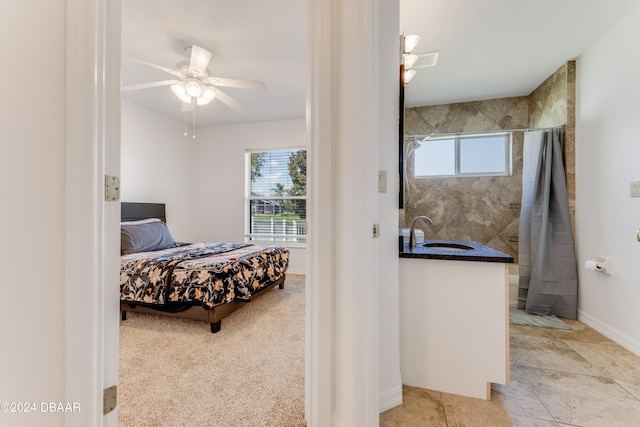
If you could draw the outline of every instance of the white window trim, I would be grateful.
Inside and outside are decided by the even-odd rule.
[[[306,200],[308,204],[308,196],[275,196],[257,197],[251,196],[250,163],[250,157],[248,154],[274,151],[303,150],[308,152],[308,148],[305,144],[301,146],[273,147],[254,148],[245,150],[245,188],[244,199],[245,203],[244,216],[244,239],[245,243],[265,244],[275,244],[289,248],[306,248],[307,244],[308,228],[305,237],[305,242],[296,242],[277,240],[287,237],[284,235],[264,235],[265,239],[252,239],[261,235],[257,234],[252,234],[247,231],[250,230],[250,224],[248,212],[250,212],[250,206],[251,200]]]

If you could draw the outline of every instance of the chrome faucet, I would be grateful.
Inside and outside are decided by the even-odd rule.
[[[409,249],[413,249],[416,245],[415,230],[415,223],[419,220],[423,220],[428,221],[430,225],[432,225],[432,221],[429,217],[425,216],[418,216],[413,219],[413,220],[411,224],[410,233]]]

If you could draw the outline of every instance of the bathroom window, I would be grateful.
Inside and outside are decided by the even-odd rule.
[[[511,133],[491,133],[493,134],[459,135],[448,137],[432,137],[419,142],[414,150],[414,177],[424,177],[481,176],[504,176],[511,175],[511,149],[512,145],[511,138]]]
[[[245,156],[245,242],[275,242],[287,246],[304,246],[306,242],[306,149],[285,149],[283,150],[257,151],[246,151]]]

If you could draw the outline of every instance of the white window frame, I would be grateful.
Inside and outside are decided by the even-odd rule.
[[[468,177],[499,176],[512,176],[512,132],[493,132],[491,133],[485,133],[457,135],[452,135],[428,138],[428,141],[447,140],[454,140],[455,148],[455,170],[453,174],[447,175],[417,175],[416,172],[415,162],[417,157],[415,153],[419,148],[416,148],[414,152],[414,178],[420,179],[441,178]],[[482,173],[464,173],[460,172],[461,153],[460,152],[460,143],[462,140],[469,139],[487,137],[496,137],[499,136],[505,136],[505,167],[501,170]]]
[[[245,201],[244,218],[244,239],[245,243],[267,244],[275,244],[287,247],[302,248],[306,248],[306,238],[308,231],[305,218],[304,224],[305,230],[305,235],[287,234],[261,234],[251,233],[251,201],[256,200],[307,200],[307,196],[252,196],[251,168],[251,154],[254,153],[284,151],[292,150],[303,151],[308,151],[306,146],[295,146],[293,147],[263,148],[249,149],[245,150],[245,184],[244,197]],[[296,236],[301,236],[298,241],[286,241]]]

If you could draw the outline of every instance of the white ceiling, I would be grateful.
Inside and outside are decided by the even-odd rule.
[[[405,88],[405,106],[411,107],[527,95],[568,60],[575,59],[640,4],[639,0],[400,0],[400,32],[404,34],[418,34],[422,38],[414,53],[440,52],[436,67],[418,69],[414,78]]]
[[[122,0],[122,51],[169,68],[174,68],[178,62],[190,59],[184,47],[196,44],[213,53],[209,68],[213,76],[265,81],[267,91],[224,88],[224,92],[240,102],[247,111],[240,113],[215,100],[211,104],[196,108],[197,127],[203,126],[304,117],[306,97],[306,0],[301,0]],[[122,93],[124,99],[180,121],[184,120],[180,102],[171,91],[169,86]],[[172,75],[122,57],[122,86],[171,79]]]
[[[415,53],[441,52],[436,67],[419,69],[406,89],[406,106],[430,105],[504,97],[527,95],[565,62],[578,56],[640,4],[637,0],[400,0],[400,32],[406,34],[419,34],[422,38]],[[197,44],[213,52],[210,69],[213,76],[266,81],[267,91],[260,91],[228,88],[224,91],[245,106],[246,112],[240,113],[217,101],[196,110],[197,126],[203,126],[304,117],[306,89],[306,0],[124,0],[122,4],[122,51],[170,68],[189,57],[183,47]],[[124,99],[179,121],[184,120],[179,101],[166,86],[122,93]],[[122,57],[122,86],[173,78],[169,74]]]

